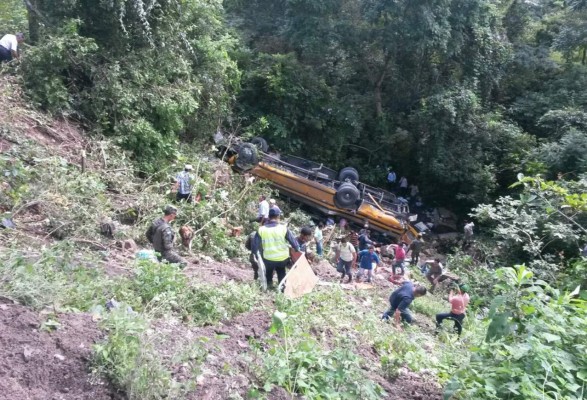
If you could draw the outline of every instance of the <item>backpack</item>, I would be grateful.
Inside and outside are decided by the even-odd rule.
[[[245,242],[245,248],[250,251],[252,250],[252,248],[253,240],[256,234],[256,232],[252,232],[254,233],[249,234]]]

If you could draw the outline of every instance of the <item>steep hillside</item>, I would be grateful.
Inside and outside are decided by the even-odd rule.
[[[284,398],[441,399],[442,386],[465,353],[465,344],[477,339],[476,324],[469,324],[461,341],[447,333],[434,338],[432,316],[448,308],[439,297],[429,296],[415,301],[416,325],[403,331],[379,320],[393,286],[387,279],[388,269],[380,270],[373,285],[338,285],[338,275],[326,260],[314,266],[322,282],[311,295],[290,301],[277,292],[262,293],[253,281],[242,237],[230,237],[231,226],[241,225],[249,229],[250,202],[265,188],[258,184],[246,184],[243,176],[233,175],[221,186],[213,173],[225,167],[215,161],[200,158],[199,175],[206,194],[202,203],[180,206],[180,223],[190,223],[197,231],[193,255],[183,250],[191,265],[182,271],[173,265],[134,260],[135,250],[147,246],[143,237],[147,225],[170,199],[167,181],[176,167],[140,180],[131,160],[112,142],[86,136],[81,128],[70,121],[54,119],[29,109],[21,99],[18,83],[4,76],[1,86],[0,107],[6,111],[0,126],[2,185],[1,204],[7,228],[1,230],[0,273],[2,365],[3,399],[86,398],[175,399]],[[112,236],[104,235],[100,228],[105,222],[115,228]],[[189,147],[178,159],[193,157]]]

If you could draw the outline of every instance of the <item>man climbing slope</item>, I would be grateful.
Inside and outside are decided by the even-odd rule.
[[[192,174],[193,166],[189,164],[184,165],[184,170],[177,174],[174,189],[177,190],[176,201],[186,200],[188,202],[192,202],[192,185],[194,180],[194,176]]]
[[[286,274],[286,268],[290,262],[290,255],[288,242],[297,254],[301,251],[296,239],[292,232],[283,224],[279,223],[280,213],[277,209],[271,209],[268,213],[269,221],[260,227],[253,243],[253,254],[259,253],[261,256],[266,268],[266,278],[268,287],[272,286],[274,272],[277,272],[278,284],[282,281]]]
[[[408,308],[414,299],[418,297],[424,296],[427,292],[426,288],[422,286],[415,286],[411,281],[405,281],[403,285],[394,291],[391,295],[389,300],[390,302],[390,309],[383,314],[382,319],[386,321],[393,315],[396,323],[399,324],[400,320],[406,323],[411,324],[413,320]]]
[[[450,319],[454,321],[454,329],[460,337],[462,330],[462,325],[465,317],[466,309],[470,300],[468,293],[467,294],[468,288],[466,284],[463,284],[458,287],[458,292],[451,290],[449,294],[449,301],[451,304],[451,311],[448,313],[440,313],[436,315],[436,319],[437,333],[444,319]]]
[[[183,258],[178,255],[174,249],[174,243],[175,234],[170,224],[177,217],[177,209],[174,207],[169,205],[164,208],[164,216],[154,221],[151,225],[146,233],[147,238],[152,245],[154,249],[159,255],[158,257],[159,261],[165,260],[171,263],[179,264],[182,268],[186,266],[187,262]]]
[[[0,40],[0,62],[8,62],[19,57],[18,45],[23,42],[25,37],[23,33],[18,33],[15,35],[11,34],[7,34],[3,36]]]

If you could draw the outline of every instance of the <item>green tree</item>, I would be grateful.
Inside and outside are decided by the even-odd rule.
[[[140,0],[95,1],[83,0],[61,0],[53,2],[36,1],[37,12],[49,23],[44,29],[43,41],[22,61],[27,91],[37,103],[53,112],[65,113],[88,121],[96,133],[116,136],[124,147],[134,152],[145,172],[157,171],[160,165],[175,154],[176,143],[180,135],[188,140],[206,137],[218,128],[232,110],[232,95],[239,85],[240,73],[229,53],[239,44],[230,34],[223,20],[223,10],[220,3],[203,1],[171,2],[160,0],[147,3]]]
[[[0,36],[8,33],[23,32],[27,30],[27,12],[22,0],[3,0],[0,4]]]

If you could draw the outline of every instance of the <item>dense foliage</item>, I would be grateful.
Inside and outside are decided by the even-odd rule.
[[[43,27],[39,45],[27,52],[22,68],[25,84],[33,100],[39,105],[53,112],[67,113],[89,122],[95,132],[116,137],[125,149],[132,150],[140,162],[143,170],[149,172],[156,170],[164,160],[174,156],[179,135],[192,139],[215,131],[221,121],[228,116],[231,97],[238,85],[239,74],[235,63],[227,53],[236,45],[222,21],[221,6],[218,2],[196,1],[183,2],[167,1],[144,2],[140,1],[81,1],[38,2],[34,12],[40,14],[47,25]]]
[[[457,373],[445,393],[445,397],[495,399],[528,399],[532,398],[577,400],[584,398],[587,381],[587,361],[585,357],[587,338],[587,305],[585,300],[577,299],[578,288],[574,293],[564,293],[533,277],[532,273],[522,266],[497,270],[499,281],[489,315],[490,322],[487,333],[487,339],[478,347],[474,348],[470,363]]]
[[[555,1],[436,0],[432,1],[326,0],[183,1],[173,0],[61,1],[27,0],[30,30],[39,45],[27,51],[22,67],[26,85],[34,102],[54,112],[64,112],[87,122],[95,132],[115,136],[124,147],[133,151],[146,172],[156,170],[162,161],[173,157],[178,137],[190,140],[207,138],[217,129],[233,130],[246,136],[265,136],[273,148],[311,157],[336,167],[357,166],[364,181],[383,184],[389,166],[418,184],[427,199],[465,210],[500,194],[514,181],[517,172],[577,175],[587,167],[584,155],[587,145],[587,117],[585,113],[586,48],[585,2],[581,0]],[[25,4],[14,1],[1,14],[8,29],[24,26]]]
[[[581,153],[585,149],[584,94],[582,82],[585,78],[584,1],[499,2],[487,0],[463,1],[453,0],[423,1],[275,1],[257,0],[249,2],[227,1],[230,16],[238,26],[248,50],[239,52],[239,64],[244,73],[239,105],[245,130],[264,135],[277,147],[327,161],[337,167],[355,165],[365,179],[383,184],[386,167],[392,166],[411,181],[419,182],[422,193],[435,200],[467,207],[491,198],[513,182],[517,172],[577,173],[586,167]]]

